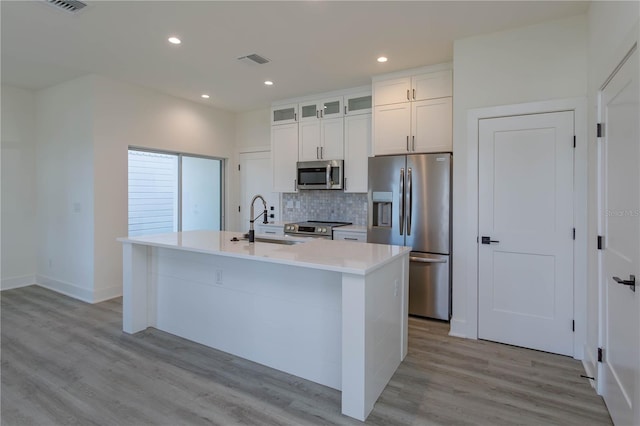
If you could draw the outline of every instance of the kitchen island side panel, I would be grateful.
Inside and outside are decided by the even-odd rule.
[[[341,389],[341,273],[232,258],[160,248],[153,248],[150,282],[157,292],[157,328],[188,339],[336,389]]]

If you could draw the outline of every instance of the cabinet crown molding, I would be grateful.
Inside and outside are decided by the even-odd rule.
[[[415,68],[389,73],[376,75],[372,77],[372,82],[382,81],[387,80],[394,78],[405,77],[409,77],[417,74],[421,74],[449,70],[453,70],[453,63],[451,62],[444,63]]]
[[[372,88],[371,85],[360,86],[351,88],[319,93],[281,100],[276,101],[272,102],[271,106],[275,107],[288,104],[299,103],[316,100],[322,98],[329,98],[337,96],[347,96],[353,94],[364,92],[371,93]]]

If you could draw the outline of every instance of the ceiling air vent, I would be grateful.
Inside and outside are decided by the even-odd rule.
[[[63,10],[70,13],[77,13],[82,9],[87,6],[87,4],[77,0],[45,0],[45,2],[52,6],[56,7],[58,9]]]
[[[237,59],[244,63],[251,64],[257,64],[261,65],[270,62],[270,60],[259,55],[254,53],[255,54],[251,54],[244,56],[238,57]]]

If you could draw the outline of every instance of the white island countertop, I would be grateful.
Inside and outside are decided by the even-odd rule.
[[[201,230],[143,236],[118,238],[120,242],[209,254],[303,267],[360,275],[366,275],[410,251],[410,247],[340,241],[311,238],[277,237],[257,234],[256,237],[269,239],[297,241],[298,244],[288,245],[265,242],[250,243],[246,240],[241,240],[243,233],[224,231],[205,231]],[[234,237],[241,241],[231,241]]]

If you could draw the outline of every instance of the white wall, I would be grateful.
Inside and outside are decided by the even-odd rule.
[[[37,224],[37,271],[39,284],[84,300],[92,301],[94,274],[94,197],[93,184],[94,180],[93,151],[94,90],[91,78],[85,77],[38,92],[36,103],[37,107],[36,186],[38,215]]]
[[[271,125],[270,118],[271,108],[262,109],[237,114],[236,127],[236,151],[238,154],[262,151],[270,151]],[[233,212],[236,220],[237,228],[232,230],[246,232],[248,226],[246,220],[243,220],[243,216],[248,217],[248,214],[242,214],[238,211],[237,206],[242,204],[241,191],[247,191],[239,186],[241,179],[238,169],[238,164],[235,164],[232,171],[234,180],[238,183],[238,191],[235,208]],[[279,199],[276,204],[274,197],[279,197],[280,194],[271,194],[262,190],[264,197],[272,197],[269,202],[275,204],[279,210]],[[270,174],[264,177],[271,187],[272,176]],[[242,205],[242,210],[246,213],[248,206]],[[277,219],[281,217],[281,211],[276,214]]]
[[[270,150],[270,137],[271,131],[270,112],[270,108],[262,109],[238,114],[236,125],[236,145],[239,152],[250,152],[260,150]]]
[[[452,334],[464,336],[470,335],[467,325],[469,314],[467,295],[469,287],[477,284],[469,281],[466,271],[470,260],[466,252],[476,250],[476,236],[469,223],[468,212],[471,207],[467,199],[468,175],[468,152],[475,147],[469,145],[467,134],[467,114],[470,109],[476,108],[582,96],[586,96],[587,84],[587,24],[585,15],[488,35],[479,36],[454,41],[454,122],[453,243],[453,316],[451,324]]]
[[[596,246],[597,226],[597,144],[595,130],[597,119],[597,95],[600,88],[634,43],[640,40],[639,30],[640,3],[635,1],[623,2],[610,2],[599,1],[591,3],[588,14],[589,29],[588,40],[589,59],[588,64],[588,113],[589,157],[588,168],[589,172],[588,245],[587,344],[586,342],[584,364],[590,376],[597,376],[596,359],[599,327],[598,308],[599,301],[598,270],[598,251]]]
[[[35,237],[36,202],[35,195],[35,148],[36,142],[35,125],[36,115],[35,92],[6,86],[2,86],[1,108],[2,116],[1,137],[2,157],[1,172],[1,219],[1,289],[7,289],[35,283],[36,260]]]
[[[93,190],[95,194],[95,240],[94,247],[96,263],[95,268],[95,300],[111,297],[120,294],[122,281],[122,248],[115,238],[127,235],[127,149],[132,146],[203,155],[229,159],[226,176],[227,181],[226,208],[227,228],[235,227],[235,215],[230,215],[228,211],[236,205],[237,181],[230,172],[238,162],[234,146],[235,140],[235,114],[211,108],[140,87],[115,81],[96,75],[93,79],[96,96],[94,121],[95,181]]]

